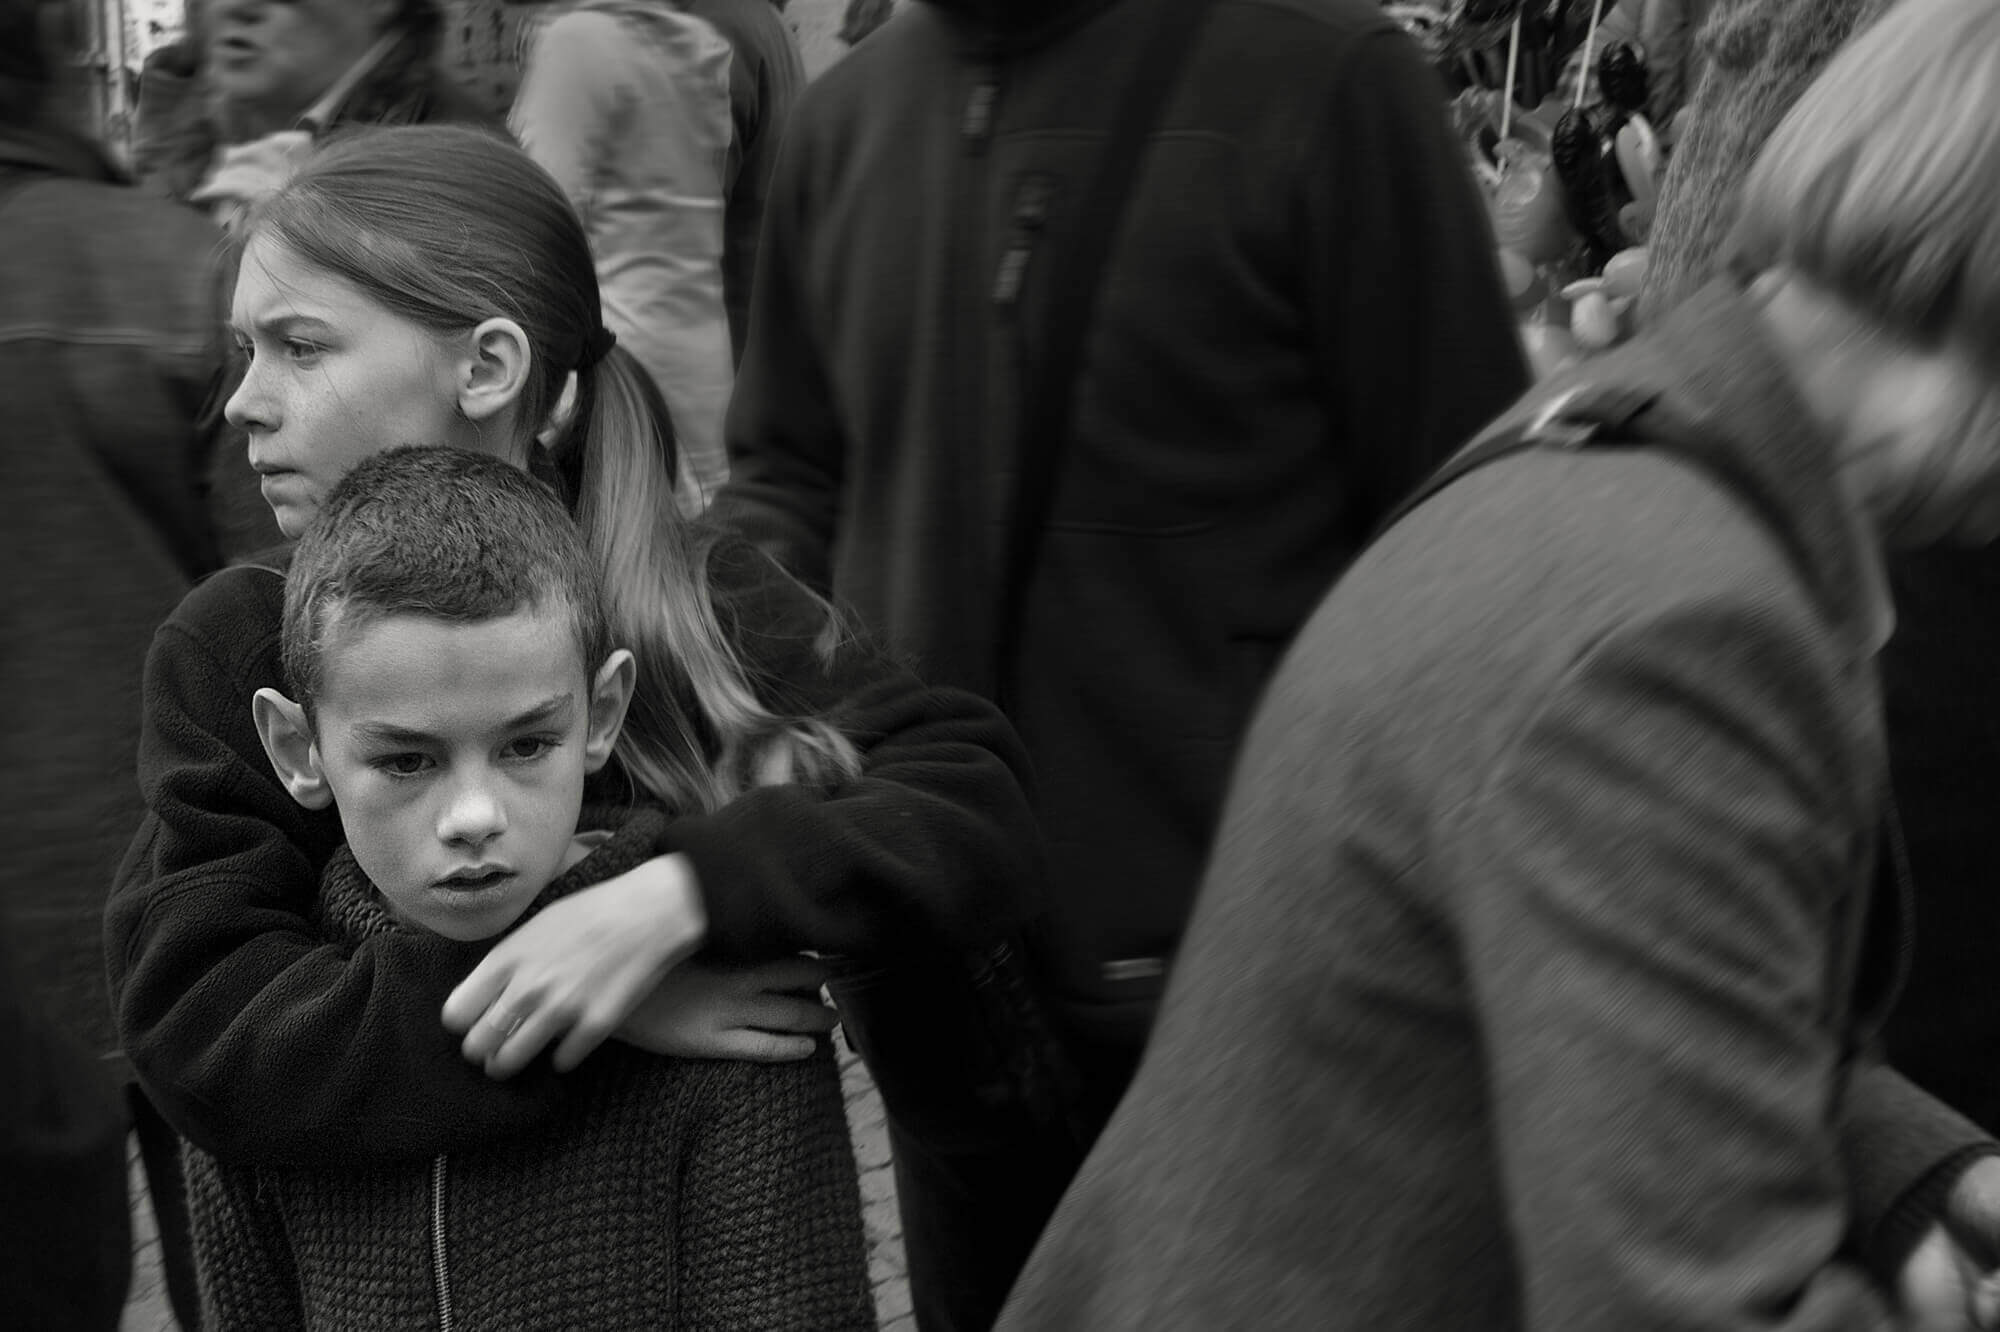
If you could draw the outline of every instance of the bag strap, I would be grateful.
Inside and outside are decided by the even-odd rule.
[[[1078,204],[1068,247],[1055,257],[1038,353],[1029,355],[1019,429],[1019,473],[1008,524],[994,642],[996,692],[1004,706],[1011,691],[1013,663],[1027,592],[1041,553],[1040,531],[1053,503],[1061,456],[1073,427],[1073,407],[1085,340],[1091,327],[1113,241],[1131,197],[1147,139],[1194,46],[1196,36],[1211,7],[1211,0],[1163,0],[1149,7],[1150,32],[1118,104],[1087,189]]]

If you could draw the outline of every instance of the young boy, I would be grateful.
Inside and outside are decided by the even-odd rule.
[[[319,918],[327,942],[350,947],[381,931],[414,928],[468,944],[494,938],[552,899],[627,870],[654,853],[662,811],[584,808],[585,779],[609,761],[634,684],[633,654],[610,646],[589,557],[557,498],[524,472],[486,455],[429,447],[388,452],[357,466],[330,496],[289,567],[282,630],[290,697],[262,688],[253,703],[258,732],[283,783],[303,806],[338,809],[347,841],[324,873]],[[568,1105],[548,1132],[457,1155],[387,1167],[254,1168],[186,1149],[206,1324],[209,1328],[668,1327],[859,1329],[874,1327],[854,1167],[830,1051],[787,1065],[672,1060],[611,1043],[570,1076]],[[368,1050],[328,1050],[328,1059],[367,1059]]]

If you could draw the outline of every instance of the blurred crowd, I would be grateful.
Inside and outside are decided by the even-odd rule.
[[[2000,13],[1993,0],[1447,0],[853,0],[838,64],[809,82],[778,0],[530,0],[512,103],[488,106],[442,69],[440,0],[189,0],[186,35],[145,62],[128,161],[83,118],[73,0],[0,0],[0,540],[16,574],[0,584],[0,828],[0,1290],[21,1327],[117,1327],[131,1273],[127,1153],[138,1156],[180,1327],[874,1328],[868,1251],[829,1034],[837,1022],[883,1092],[918,1328],[1970,1329],[2000,1327],[2000,991],[1987,982],[2000,899],[1984,887],[2000,628]]]

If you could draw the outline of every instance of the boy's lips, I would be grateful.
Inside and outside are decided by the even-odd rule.
[[[491,865],[481,865],[457,870],[436,881],[436,886],[447,891],[466,892],[489,888],[514,877],[514,872],[505,866]]]

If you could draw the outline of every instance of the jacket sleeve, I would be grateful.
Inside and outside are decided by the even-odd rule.
[[[1500,284],[1490,223],[1460,147],[1447,132],[1440,83],[1401,31],[1385,30],[1360,37],[1326,83],[1330,100],[1317,117],[1302,180],[1301,232],[1307,255],[1305,307],[1333,438],[1350,451],[1366,514],[1382,516],[1524,390],[1528,381],[1515,323]]]
[[[1973,1161],[2000,1154],[2000,1146],[1977,1126],[1888,1066],[1870,1061],[1858,1067],[1851,1081],[1841,1120],[1841,1141],[1854,1209],[1852,1232],[1857,1250],[1882,1282],[1890,1282],[1899,1273],[1928,1228],[1942,1218],[1950,1191]]]
[[[996,706],[967,691],[929,687],[853,626],[826,656],[817,647],[827,623],[826,608],[756,549],[733,543],[717,551],[711,569],[717,597],[753,676],[761,680],[767,703],[790,715],[820,715],[847,735],[861,752],[860,774],[829,792],[793,785],[754,789],[715,813],[678,819],[666,831],[663,848],[687,852],[695,865],[709,915],[711,949],[721,957],[766,957],[805,949],[864,956],[904,940],[947,940],[974,947],[1001,935],[1039,910],[1043,867],[1040,841],[1029,800],[1029,763],[1019,738]]]
[[[1494,1131],[1522,1277],[1523,1326],[1627,1330],[1871,1327],[1879,1311],[1861,1273],[1834,1261],[1850,1228],[1851,1188],[1842,1166],[1838,1103],[1847,1001],[1841,952],[1861,922],[1852,897],[1867,841],[1853,829],[1851,756],[1830,670],[1810,662],[1796,618],[1716,602],[1658,612],[1611,630],[1550,689],[1465,814],[1455,900],[1484,1043]]]
[[[686,1172],[672,1187],[677,1200],[676,1267],[680,1274],[676,1328],[756,1328],[779,1332],[871,1332],[876,1326],[854,1158],[848,1136],[840,1085],[829,1054],[823,1049],[807,1060],[777,1065],[719,1062],[698,1066],[699,1090],[685,1154]]]
[[[107,964],[120,1036],[150,1096],[174,1126],[197,1145],[232,1159],[269,1164],[421,1158],[473,1146],[542,1122],[560,1091],[545,1062],[506,1082],[493,1082],[461,1056],[440,1015],[445,998],[484,950],[399,931],[348,949],[323,943],[311,923],[319,867],[338,840],[338,822],[301,810],[278,783],[257,739],[248,703],[256,687],[278,683],[219,661],[214,633],[243,632],[233,619],[197,633],[184,608],[156,637],[147,662],[139,773],[149,812],[114,881],[106,916]],[[190,594],[211,607],[265,570],[228,570]]]
[[[715,501],[713,514],[768,553],[808,586],[823,593],[830,589],[832,552],[847,446],[837,418],[802,270],[811,236],[803,177],[815,127],[809,116],[794,114],[780,151],[764,215],[752,300],[750,328],[725,426],[731,477]]]

